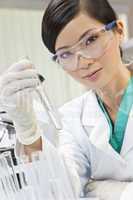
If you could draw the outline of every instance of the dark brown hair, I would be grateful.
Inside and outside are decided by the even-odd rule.
[[[107,0],[52,0],[49,4],[44,14],[42,22],[42,38],[44,45],[48,48],[50,52],[54,54],[55,52],[55,46],[56,40],[59,34],[66,25],[81,12],[85,12],[90,16],[103,23],[103,24],[107,24],[115,20],[117,20],[117,16],[115,12]],[[121,55],[122,57],[122,50],[120,47]]]

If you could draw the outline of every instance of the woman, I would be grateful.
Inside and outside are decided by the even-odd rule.
[[[133,119],[132,115],[133,109],[132,107],[133,103],[133,82],[131,70],[123,63],[121,45],[124,36],[123,29],[124,29],[122,21],[118,20],[114,11],[107,0],[53,0],[49,5],[44,15],[42,25],[42,35],[43,41],[46,46],[54,55],[53,59],[71,76],[85,86],[90,91],[82,96],[64,105],[60,110],[62,116],[63,132],[60,139],[59,151],[64,155],[74,181],[74,185],[76,192],[83,196],[97,195],[103,199],[119,199],[122,191],[129,182],[133,180],[133,146],[132,137]],[[26,102],[30,99],[28,92],[34,89],[38,84],[37,73],[32,64],[27,61],[22,61],[11,66],[6,74],[2,76],[1,85],[1,97],[3,106],[12,118],[14,122],[16,129],[19,148],[24,147],[24,152],[30,155],[33,151],[42,149],[44,144],[44,148],[52,148],[45,137],[41,138],[41,132],[38,124],[31,103],[27,110]],[[18,96],[20,97],[24,96],[23,104],[18,100]],[[43,130],[44,133],[49,130]]]

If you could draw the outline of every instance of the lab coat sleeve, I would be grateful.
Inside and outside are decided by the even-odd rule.
[[[84,187],[88,181],[90,177],[90,165],[88,160],[84,154],[82,149],[76,141],[72,134],[69,132],[64,130],[60,135],[59,140],[59,145],[58,149],[60,153],[64,158],[66,162],[68,168],[71,174],[73,181],[73,185],[75,185],[77,191],[80,187],[80,192],[79,190],[80,196],[84,197],[85,195]]]

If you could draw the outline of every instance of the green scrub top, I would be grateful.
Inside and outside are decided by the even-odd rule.
[[[121,150],[124,138],[125,132],[127,125],[128,119],[133,103],[133,78],[131,78],[128,83],[127,88],[126,88],[122,97],[122,99],[117,113],[116,120],[114,124],[113,123],[109,115],[103,102],[99,96],[97,94],[97,99],[100,106],[105,115],[110,127],[110,138],[109,142],[116,152],[117,151],[119,154],[121,151]]]

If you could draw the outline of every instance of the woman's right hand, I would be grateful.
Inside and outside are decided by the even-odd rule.
[[[38,130],[36,118],[33,108],[32,92],[39,84],[38,74],[37,71],[33,65],[29,60],[25,59],[14,64],[10,67],[8,69],[0,78],[0,105],[3,109],[3,110],[7,112],[9,116],[13,121],[15,126],[17,139],[19,140],[19,142],[25,145],[29,145],[35,142],[40,136],[40,131]]]

